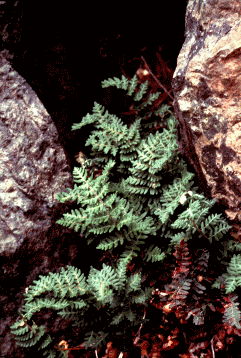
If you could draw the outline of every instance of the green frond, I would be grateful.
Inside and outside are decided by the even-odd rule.
[[[141,288],[141,274],[135,273],[134,275],[129,277],[127,282],[126,285],[127,285],[126,289],[126,293],[128,294],[132,291],[140,290]]]
[[[227,249],[233,252],[236,248],[237,251],[241,251],[241,243],[234,240],[229,240],[227,247]]]
[[[234,291],[236,288],[241,286],[241,256],[240,254],[236,255],[234,254],[227,268],[227,273],[223,274],[222,277],[224,278],[225,282],[225,289],[226,293],[230,293]]]
[[[152,293],[153,291],[151,287],[145,287],[145,291],[141,290],[141,292],[136,296],[135,294],[132,298],[132,302],[137,304],[141,304],[145,306],[148,306],[148,303],[152,297]]]
[[[95,248],[103,250],[109,250],[113,248],[113,247],[115,248],[119,245],[123,245],[124,241],[124,237],[121,234],[117,233],[116,232],[116,237],[112,236],[101,241],[101,243]]]
[[[102,331],[98,332],[97,334],[93,331],[86,333],[85,340],[85,348],[88,349],[88,348],[94,346],[92,347],[96,349],[100,346],[104,344],[106,344],[106,338],[108,335],[109,334]]]
[[[149,105],[150,105],[160,96],[160,92],[156,92],[158,93],[151,93],[148,97],[146,101],[141,104],[141,105],[136,108],[136,109],[141,110],[148,106]],[[158,112],[154,112],[156,116],[158,116]]]
[[[24,347],[30,347],[35,346],[37,342],[39,342],[44,335],[45,333],[45,327],[44,325],[40,326],[38,326],[33,322],[31,329],[28,325],[24,323],[24,320],[19,320],[14,323],[10,328],[11,328],[11,332],[15,335],[16,345],[18,345]],[[51,340],[50,336],[47,336],[45,342],[44,340],[44,345],[45,347],[50,344]]]
[[[138,83],[138,79],[136,75],[134,75],[134,77],[129,81],[128,92],[127,90],[127,95],[131,96],[134,92],[136,88]]]
[[[158,247],[154,247],[154,245],[151,245],[147,251],[145,257],[145,259],[148,263],[148,261],[152,260],[152,262],[161,261],[166,257],[165,253],[159,248]]]
[[[109,288],[110,284],[113,288],[118,289],[120,284],[117,277],[115,270],[111,268],[111,267],[104,264],[103,263],[103,268],[100,272],[92,267],[91,266],[90,274],[88,278],[88,284],[90,292],[97,298],[97,300],[104,304],[112,300],[113,292],[113,290]]]
[[[241,317],[239,307],[238,309],[239,303],[237,302],[233,302],[239,297],[236,295],[232,295],[234,296],[230,296],[228,300],[228,304],[226,304],[223,320],[224,323],[227,323],[232,326],[236,326],[239,330],[241,328],[240,321]]]
[[[145,93],[146,93],[148,86],[148,79],[146,82],[141,84],[140,87],[139,91],[136,93],[133,99],[135,100],[133,101],[140,101]]]
[[[69,266],[57,273],[50,273],[35,280],[24,295],[25,302],[19,314],[21,318],[10,327],[16,340],[24,347],[36,346],[47,358],[67,356],[68,352],[58,351],[55,344],[45,332],[45,326],[38,327],[31,318],[43,309],[54,310],[64,318],[70,320],[74,326],[83,328],[86,346],[96,348],[106,343],[109,333],[118,336],[132,335],[131,326],[144,323],[142,306],[148,307],[152,296],[151,286],[156,280],[157,265],[167,265],[171,282],[165,285],[165,294],[159,298],[170,305],[175,313],[187,320],[192,314],[194,324],[203,324],[205,307],[210,303],[203,303],[203,298],[207,298],[206,280],[209,282],[210,268],[213,262],[207,249],[191,253],[188,246],[195,239],[195,245],[201,242],[200,238],[206,237],[212,245],[217,245],[217,261],[227,268],[227,272],[218,277],[211,287],[231,293],[241,286],[241,255],[230,255],[234,249],[241,250],[241,245],[225,236],[230,227],[221,214],[209,213],[216,201],[207,199],[194,184],[195,174],[188,172],[184,158],[179,158],[177,134],[178,123],[169,106],[165,105],[154,110],[151,106],[161,94],[150,92],[143,100],[148,88],[148,80],[141,85],[136,75],[130,81],[126,77],[104,80],[101,87],[114,86],[127,92],[138,105],[131,104],[136,116],[124,119],[108,112],[101,104],[94,102],[92,113],[83,117],[80,123],[73,124],[72,130],[79,129],[86,125],[90,125],[94,128],[85,144],[92,149],[90,157],[73,170],[74,187],[56,195],[58,202],[75,201],[79,207],[64,215],[57,223],[82,233],[88,244],[96,242],[96,249],[106,250],[111,257],[110,264],[103,263],[101,271],[91,266],[87,280],[78,268]],[[239,326],[240,312],[232,296],[227,296],[228,303],[225,310],[225,322]],[[170,255],[175,256],[176,264],[169,263]]]
[[[114,79],[109,78],[108,80],[105,80],[101,82],[102,89],[110,86],[115,86],[122,89],[127,90],[128,86],[128,80],[123,74],[121,80],[116,77],[114,77]]]

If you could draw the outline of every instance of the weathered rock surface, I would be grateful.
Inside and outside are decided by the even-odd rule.
[[[45,236],[51,226],[53,214],[58,205],[54,195],[59,191],[63,190],[72,183],[72,178],[63,149],[58,142],[58,134],[55,126],[41,102],[26,81],[15,71],[11,67],[7,60],[1,54],[0,59],[0,80],[1,92],[0,115],[0,209],[0,253],[14,253],[26,238]]]
[[[59,143],[57,130],[51,118],[38,98],[35,93],[22,77],[12,68],[6,58],[8,51],[2,51],[0,55],[0,164],[0,275],[1,279],[0,290],[0,335],[1,339],[0,350],[0,357],[28,357],[28,349],[17,347],[9,328],[16,320],[18,311],[24,303],[23,294],[25,290],[40,274],[44,275],[50,272],[59,272],[62,266],[71,265],[81,267],[81,256],[85,258],[89,253],[85,251],[81,235],[55,223],[65,211],[69,211],[73,204],[61,204],[55,198],[57,193],[64,191],[68,188],[73,188],[73,181],[72,174],[63,149]],[[53,313],[42,312],[40,317],[54,333],[59,334],[59,327],[67,330],[67,324],[62,318],[53,316]],[[70,335],[73,339],[77,331]]]
[[[179,122],[179,150],[186,156],[198,175],[203,191],[215,198],[225,209],[227,218],[237,223],[241,221],[241,212],[240,208],[241,202],[241,5],[240,1],[234,0],[213,1],[209,0],[189,0],[187,7],[185,21],[185,41],[178,57],[177,64],[172,83],[175,99],[174,104],[176,117]]]

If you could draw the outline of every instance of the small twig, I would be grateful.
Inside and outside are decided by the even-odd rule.
[[[200,229],[199,230],[195,224],[195,222],[191,219],[190,219],[193,223],[195,227],[198,231],[200,233],[206,238],[207,238],[209,242],[209,238],[205,235],[203,233]]]
[[[157,83],[168,95],[173,101],[174,99],[173,97],[160,82],[152,72],[150,68],[145,60],[143,56],[141,56],[142,60],[144,61],[145,65],[147,68],[151,75]]]
[[[133,344],[136,345],[137,345],[137,344],[140,339],[140,332],[143,326],[142,322],[140,326],[140,327],[136,335],[136,339],[135,337]],[[146,311],[144,307],[144,314],[143,319],[144,319],[146,315]]]
[[[213,345],[213,337],[211,340],[211,346],[213,357],[214,358],[215,358],[215,353]]]

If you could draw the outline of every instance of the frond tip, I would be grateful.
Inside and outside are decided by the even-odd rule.
[[[240,321],[241,317],[240,311],[238,307],[239,306],[239,302],[233,302],[239,297],[236,295],[229,295],[229,296],[224,298],[226,302],[224,315],[223,318],[223,323],[227,323],[232,326],[236,326],[239,329],[241,329]]]

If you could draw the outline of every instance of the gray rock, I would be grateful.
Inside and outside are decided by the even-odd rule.
[[[240,206],[241,202],[241,87],[240,75],[241,71],[241,23],[240,19],[241,3],[234,0],[227,0],[216,2],[197,0],[189,0],[187,7],[185,21],[185,41],[179,54],[172,82],[175,100],[174,104],[176,117],[179,122],[179,151],[188,158],[189,162],[195,169],[203,190],[217,200],[224,208],[228,219],[237,223],[241,220]]]
[[[63,190],[72,183],[71,174],[66,162],[64,151],[58,143],[58,134],[55,126],[44,107],[32,89],[20,75],[12,69],[7,60],[1,54],[0,59],[0,84],[1,88],[0,101],[0,201],[0,253],[14,253],[26,238],[31,238],[46,234],[50,228],[53,216],[58,204],[54,196],[57,192]]]
[[[44,275],[50,272],[59,272],[62,266],[76,264],[81,235],[57,224],[56,221],[71,207],[72,203],[62,204],[56,200],[56,194],[69,188],[73,188],[73,181],[72,174],[63,149],[58,141],[58,134],[54,123],[35,93],[22,77],[12,68],[7,59],[8,52],[3,50],[0,54],[0,154],[0,268],[1,274],[0,297],[0,332],[1,342],[0,349],[1,357],[28,357],[28,349],[17,347],[9,328],[16,320],[18,311],[24,303],[23,294],[25,290],[40,274]],[[58,332],[60,327],[66,330],[66,323],[59,317],[51,318],[51,313],[42,313],[41,319],[44,319],[54,332]]]

